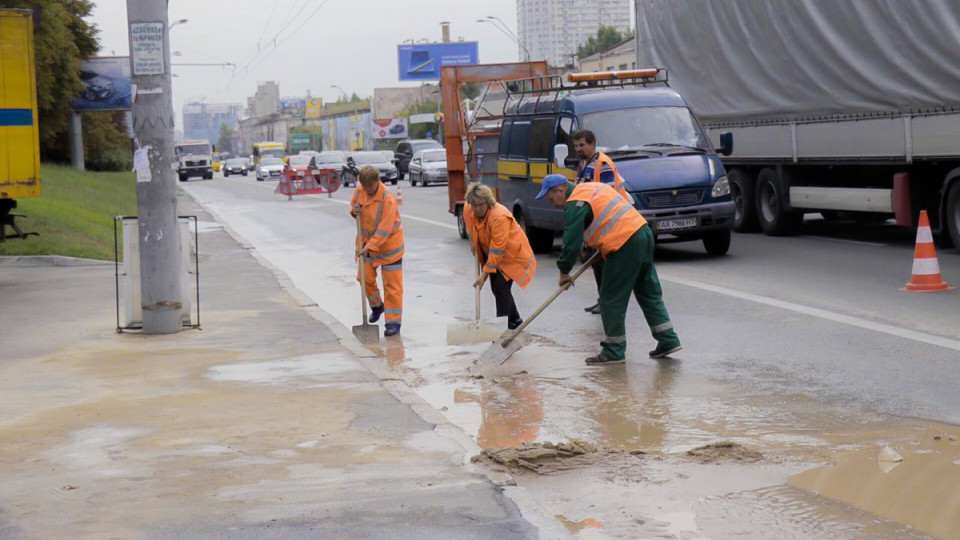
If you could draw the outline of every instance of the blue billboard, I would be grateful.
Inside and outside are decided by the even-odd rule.
[[[478,64],[478,42],[450,42],[446,43],[414,44],[398,45],[399,81],[439,80],[442,65]]]
[[[85,59],[81,62],[79,74],[82,84],[77,95],[70,102],[71,108],[75,111],[104,110],[131,110],[133,100],[129,57],[97,57]]]

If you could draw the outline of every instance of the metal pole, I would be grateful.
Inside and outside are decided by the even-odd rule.
[[[132,81],[137,87],[133,109],[133,121],[135,141],[138,152],[145,152],[149,160],[149,175],[145,169],[137,172],[137,199],[141,277],[141,296],[144,334],[170,334],[182,329],[181,321],[180,244],[178,223],[176,179],[170,161],[174,153],[174,114],[172,105],[167,0],[127,0]]]
[[[635,69],[640,69],[642,65],[641,59],[640,44],[641,19],[640,8],[640,0],[634,0],[635,22],[634,36],[635,52]]]
[[[70,148],[71,164],[77,171],[85,171],[84,147],[83,143],[82,122],[82,115],[78,112],[72,112],[69,117],[69,142]]]

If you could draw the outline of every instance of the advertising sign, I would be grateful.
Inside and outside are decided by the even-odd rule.
[[[398,45],[399,81],[439,80],[441,66],[448,65],[477,64],[478,60],[478,42],[453,42],[449,43],[414,44]]]
[[[130,57],[96,57],[87,59],[81,62],[80,75],[82,86],[77,96],[72,99],[70,103],[71,108],[76,111],[103,110],[130,110],[132,106],[132,99],[130,65]]]
[[[131,54],[133,59],[133,75],[161,75],[165,73],[164,50],[164,24],[160,22],[153,22],[149,23],[130,23]]]
[[[396,118],[392,119],[372,119],[370,129],[371,138],[376,139],[383,139],[404,138],[408,137],[407,120],[402,118]]]
[[[316,118],[320,116],[322,111],[322,99],[318,97],[311,97],[306,100],[305,112],[304,116],[307,118]]]
[[[281,114],[286,114],[294,116],[303,116],[306,105],[306,99],[301,97],[299,98],[293,97],[295,98],[280,98],[278,101],[278,107]]]

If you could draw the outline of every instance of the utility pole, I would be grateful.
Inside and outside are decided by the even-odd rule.
[[[130,44],[132,82],[136,87],[132,112],[136,151],[135,164],[137,171],[137,206],[139,225],[139,241],[143,330],[147,334],[170,334],[182,329],[181,321],[180,244],[178,230],[176,181],[170,158],[174,155],[174,113],[172,104],[167,0],[127,0],[128,25]]]

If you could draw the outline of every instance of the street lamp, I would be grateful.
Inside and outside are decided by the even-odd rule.
[[[176,21],[169,25],[168,31],[178,25],[187,23],[188,19],[183,18],[185,19],[180,19]]]
[[[526,46],[519,38],[519,36],[510,29],[503,20],[496,16],[492,16],[488,15],[485,19],[492,21],[497,21],[523,50],[526,57],[526,61],[530,61],[530,53]]]
[[[338,90],[342,93],[344,97],[344,101],[345,101],[349,102],[349,98],[347,94],[340,86],[336,85],[330,85],[331,88],[334,88]]]
[[[530,61],[530,54],[525,45],[511,32],[505,27],[507,26],[502,27],[489,17],[486,19],[478,19],[477,23],[490,23],[518,45],[524,52],[526,61]]]

